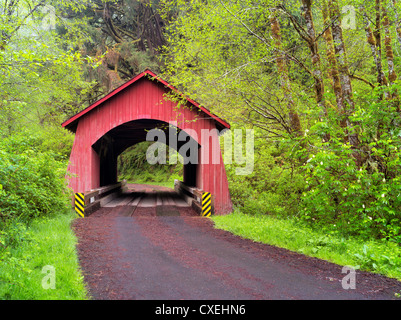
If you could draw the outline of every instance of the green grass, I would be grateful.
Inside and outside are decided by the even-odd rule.
[[[126,180],[130,184],[141,184],[156,185],[170,188],[174,189],[174,180],[182,180],[182,176],[175,174],[167,174],[166,172],[158,171],[154,174],[149,174],[148,172],[144,172],[144,173],[139,175],[119,176],[119,181]]]
[[[375,241],[376,240],[364,241],[356,238],[344,237],[338,234],[330,234],[324,233],[301,224],[292,219],[285,220],[266,215],[246,215],[238,211],[226,216],[214,216],[213,219],[216,228],[225,230],[240,236],[254,241],[268,244],[322,259],[344,266],[351,266],[357,269],[378,273],[401,280],[401,247],[393,242]]]
[[[159,182],[149,181],[135,181],[131,182],[126,182],[128,183],[137,184],[141,184],[152,185],[165,187],[169,188],[174,189],[174,181]]]
[[[71,213],[71,215],[61,214],[51,218],[43,218],[34,220],[29,227],[21,234],[17,245],[13,248],[5,250],[0,256],[0,299],[25,300],[86,300],[88,296],[78,262],[76,251],[76,238],[70,227],[75,214]],[[51,283],[49,269],[42,269],[47,266],[52,266],[54,271],[55,289],[47,288]]]

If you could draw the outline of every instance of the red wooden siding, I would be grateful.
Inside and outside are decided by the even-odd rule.
[[[212,130],[216,128],[220,130],[231,127],[226,122],[188,98],[187,106],[193,109],[181,107],[178,111],[176,103],[164,100],[164,94],[174,89],[161,79],[151,81],[147,76],[157,77],[153,72],[146,71],[64,123],[64,127],[76,133],[68,169],[69,175],[69,186],[76,192],[83,192],[100,187],[101,179],[101,164],[102,158],[92,146],[112,130],[132,121],[146,119],[171,123],[177,122],[177,127],[190,134],[192,129],[197,135],[192,137],[201,145],[201,150],[206,147],[202,146],[202,129]],[[226,214],[231,212],[232,208],[227,179],[220,148],[218,135],[215,129],[210,138],[212,142],[209,154],[202,158],[202,152],[199,153],[200,163],[197,167],[196,177],[197,187],[211,193],[215,198],[215,214]],[[220,164],[212,164],[213,148],[220,160]],[[209,163],[205,163],[208,157]]]

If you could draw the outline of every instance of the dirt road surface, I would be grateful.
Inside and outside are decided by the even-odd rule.
[[[99,210],[88,218],[74,220],[73,228],[78,238],[78,250],[79,260],[90,295],[95,300],[281,300],[293,299],[300,300],[396,299],[394,292],[401,292],[401,282],[381,276],[357,271],[356,276],[356,289],[345,290],[342,286],[342,280],[346,274],[342,274],[342,266],[306,256],[283,249],[247,240],[214,228],[211,219],[199,217],[168,189],[145,186],[136,186],[136,191]]]

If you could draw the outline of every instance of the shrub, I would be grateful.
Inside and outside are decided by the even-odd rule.
[[[353,149],[342,134],[342,130],[335,131],[337,119],[332,119],[332,123],[327,126],[317,125],[311,129],[311,134],[322,135],[321,127],[330,127],[330,142],[317,145],[316,152],[310,155],[303,169],[306,180],[306,184],[302,198],[302,218],[318,226],[368,238],[374,238],[389,239],[401,243],[400,223],[401,219],[401,183],[400,179],[401,167],[401,144],[400,115],[396,108],[388,101],[384,101],[377,98],[378,92],[374,92],[371,96],[367,97],[365,102],[357,108],[351,120],[355,125],[355,129],[358,134],[360,142],[357,149]],[[356,161],[356,153],[360,160]]]
[[[43,152],[38,150],[37,140],[28,135],[24,138],[23,134],[11,138],[5,139],[0,142],[0,228],[3,232],[2,236],[7,238],[4,233],[8,234],[9,242],[16,237],[13,234],[16,229],[16,222],[28,222],[33,218],[51,215],[56,212],[65,212],[70,202],[70,195],[66,187],[65,179],[66,167],[66,162],[54,159],[57,157],[55,153],[50,151]]]
[[[226,169],[229,182],[229,188],[234,206],[240,207],[242,212],[252,214],[271,214],[283,216],[297,215],[300,199],[303,190],[304,182],[304,178],[297,172],[295,164],[292,160],[288,152],[288,147],[282,143],[272,143],[259,136],[259,130],[255,130],[256,135],[255,144],[255,154],[254,171],[249,175],[244,176],[236,174],[237,164],[226,165]]]

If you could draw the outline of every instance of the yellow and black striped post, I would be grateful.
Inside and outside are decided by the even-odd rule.
[[[202,194],[202,216],[206,217],[210,217],[212,213],[212,198],[210,193],[206,192]]]
[[[78,215],[83,218],[84,218],[85,204],[84,198],[84,194],[82,193],[75,193],[75,210]]]

